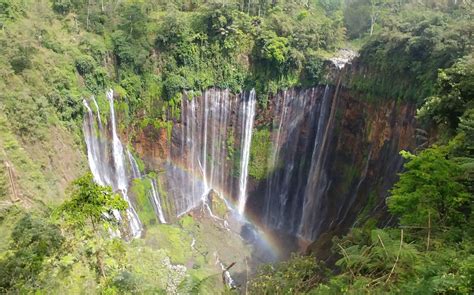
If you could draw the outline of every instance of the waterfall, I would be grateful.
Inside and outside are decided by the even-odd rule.
[[[153,206],[155,210],[155,212],[161,224],[167,223],[166,222],[163,212],[159,194],[157,188],[156,182],[154,178],[151,181],[151,188],[150,193],[152,200]]]
[[[101,119],[100,110],[97,102],[95,98],[95,96],[91,96],[93,97],[91,98],[95,106],[97,112],[97,116],[99,124],[99,127],[102,128],[102,123]]]
[[[168,168],[169,177],[176,179],[180,188],[175,191],[175,205],[178,216],[188,211],[207,199],[207,195],[212,189],[221,195],[226,187],[225,183],[228,170],[226,163],[226,156],[225,145],[227,137],[227,123],[230,119],[231,113],[230,105],[235,98],[230,96],[227,90],[221,91],[210,88],[201,98],[183,99],[182,104],[182,116],[181,137],[185,138],[179,153],[176,157],[181,159],[185,158],[184,164],[185,170],[172,167]]]
[[[89,105],[85,99],[83,99],[83,103],[87,111],[87,117],[88,123],[84,122],[84,132],[87,149],[87,153],[89,165],[94,178],[95,182],[101,185],[105,185],[106,181],[102,180],[105,175],[97,164],[101,163],[99,146],[98,137],[95,131],[94,124],[94,116],[92,111]]]
[[[113,91],[109,90],[106,96],[109,101],[111,121],[112,135],[112,142],[113,160],[115,165],[116,179],[116,187],[126,195],[128,181],[126,177],[123,158],[123,154],[124,154],[122,145],[120,140],[117,134],[116,127],[115,112],[114,110]]]
[[[319,114],[314,146],[311,158],[311,165],[308,176],[308,184],[305,190],[304,195],[303,212],[300,224],[299,234],[312,241],[314,235],[312,231],[318,217],[319,210],[321,206],[321,197],[327,188],[327,181],[326,176],[322,170],[323,162],[326,152],[325,147],[327,140],[329,131],[331,127],[330,120],[334,113],[335,109],[335,105],[328,109],[329,103],[328,86],[326,86],[323,96],[321,110]],[[336,103],[336,98],[334,98],[332,103]],[[314,210],[316,205],[318,210]]]
[[[112,130],[112,144],[113,158],[115,166],[116,182],[116,188],[120,191],[122,196],[129,206],[127,213],[129,218],[130,226],[131,233],[133,237],[141,237],[142,226],[137,214],[132,204],[128,195],[128,179],[126,176],[124,162],[124,153],[122,145],[117,133],[113,96],[113,91],[109,90],[106,95],[109,101]]]
[[[237,287],[236,283],[231,276],[231,275],[228,269],[230,268],[228,267],[226,267],[222,262],[219,257],[217,252],[215,252],[214,255],[216,258],[216,263],[214,264],[219,264],[223,273],[222,274],[223,280],[226,286],[231,289],[231,290],[236,288]],[[233,264],[229,266],[231,267],[234,265]]]
[[[247,210],[261,217],[261,222],[270,228],[312,241],[327,229],[346,225],[361,195],[372,180],[372,168],[377,161],[378,150],[370,148],[368,155],[353,154],[344,144],[357,143],[356,149],[361,150],[367,142],[363,134],[354,134],[356,126],[360,131],[368,124],[364,116],[357,117],[352,107],[365,107],[342,95],[338,98],[340,80],[337,86],[320,86],[304,90],[293,89],[280,92],[270,98],[268,108],[262,109],[256,121],[256,95],[254,90],[236,95],[230,94],[228,90],[208,89],[198,96],[190,97],[185,93],[181,101],[181,114],[173,124],[166,158],[156,161],[164,170],[157,179],[151,178],[148,196],[160,223],[165,223],[175,215],[180,216],[201,205],[208,210],[212,218],[217,218],[210,210],[209,194],[218,196],[226,201],[233,201],[236,210],[241,216]],[[133,236],[141,236],[142,226],[128,194],[130,180],[135,178],[145,180],[132,153],[124,148],[118,137],[114,107],[113,94],[110,90],[106,95],[110,106],[110,118],[101,122],[97,101],[93,98],[88,102],[84,100],[86,115],[84,122],[84,131],[90,168],[97,183],[112,186],[129,204],[127,214]],[[265,131],[265,146],[270,146],[266,158],[265,176],[264,180],[252,178],[253,159],[252,140],[254,128],[258,123],[258,132]],[[387,153],[396,155],[399,146],[395,143],[386,147]],[[166,190],[166,199],[161,198],[158,188]],[[399,167],[398,159],[391,165]],[[364,140],[353,139],[356,135]]]
[[[255,92],[256,91],[252,90],[247,100],[242,103],[242,114],[243,112],[242,128],[241,132],[243,133],[241,140],[241,146],[242,152],[241,152],[239,189],[238,208],[239,213],[243,216],[247,199],[247,194],[246,192],[247,186],[248,168],[250,156],[250,151],[253,128],[255,113],[255,104],[256,106]]]
[[[111,118],[110,121],[112,132],[112,142],[111,147],[112,151],[110,151],[110,144],[107,139],[107,131],[103,128],[99,116],[95,117],[94,114],[86,100],[82,100],[87,111],[87,117],[84,121],[84,134],[87,147],[88,160],[90,168],[96,182],[101,185],[108,185],[112,187],[114,191],[119,191],[124,200],[128,203],[129,206],[126,211],[129,223],[129,227],[131,236],[136,238],[141,236],[142,228],[141,223],[128,195],[128,179],[125,172],[124,157],[123,147],[117,134],[113,101],[113,93],[111,89],[107,93],[107,98],[109,101]],[[113,212],[117,219],[122,219],[117,212]],[[112,155],[112,161],[110,161],[110,152]],[[93,103],[98,107],[96,102]],[[98,126],[96,130],[96,122]]]
[[[255,90],[239,95],[230,95],[229,90],[209,89],[201,96],[190,98],[184,97],[182,101],[181,121],[178,127],[173,129],[174,137],[181,140],[180,146],[171,151],[171,160],[166,169],[169,192],[170,200],[174,200],[174,207],[178,216],[194,208],[206,200],[209,192],[213,190],[221,197],[225,196],[234,198],[239,204],[245,205],[247,180],[251,140],[256,103]],[[234,189],[234,178],[236,171],[240,172],[238,186]],[[240,159],[238,163],[238,168],[234,169],[234,159],[240,150]]]
[[[128,160],[129,158],[130,167],[132,175],[133,178],[136,179],[142,178],[142,176],[137,162],[129,150],[127,150]]]
[[[95,182],[101,185],[106,185],[112,183],[111,179],[113,174],[112,167],[108,165],[107,158],[108,150],[109,146],[103,139],[101,135],[104,131],[101,124],[98,125],[98,130],[95,126],[95,116],[87,101],[83,98],[83,103],[87,111],[87,119],[85,118],[83,127],[87,149],[87,153],[89,165],[94,178]]]
[[[291,90],[282,92],[274,98],[271,140],[272,144],[269,152],[268,163],[269,174],[267,178],[262,213],[264,222],[267,226],[295,234],[300,233],[301,221],[305,202],[314,197],[312,188],[313,178],[319,166],[315,161],[319,157],[321,144],[328,128],[328,118],[333,105],[331,105],[331,88],[327,85],[322,92],[320,87],[302,91]]]
[[[204,182],[205,191],[209,191],[209,185],[206,173],[207,161],[207,146],[208,138],[207,134],[208,128],[207,129],[209,117],[208,115],[209,111],[208,106],[207,100],[208,102],[208,92],[205,92],[204,96],[203,117],[203,134],[204,132],[203,139],[202,158],[200,162],[199,161],[200,167],[202,171],[202,175]],[[212,137],[211,140],[213,139]]]

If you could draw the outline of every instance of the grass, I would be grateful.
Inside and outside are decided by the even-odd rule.
[[[20,194],[30,198],[41,196],[45,196],[48,200],[54,196],[49,195],[47,181],[41,171],[41,167],[32,160],[15,135],[11,131],[9,127],[7,118],[2,114],[0,114],[0,158],[2,161],[2,166],[6,160],[12,165],[12,169],[15,174],[15,180]]]
[[[172,263],[179,264],[186,264],[192,257],[191,247],[190,247],[192,240],[188,233],[182,230],[179,226],[170,224],[158,224],[158,225],[148,228],[145,240],[147,245],[153,248],[165,250],[169,256]]]
[[[87,93],[75,71],[73,60],[78,51],[80,37],[69,30],[72,23],[63,23],[56,19],[47,2],[37,2],[26,6],[26,16],[4,23],[4,27],[0,32],[0,97],[0,156],[3,166],[6,159],[14,168],[18,188],[22,195],[39,202],[48,204],[60,202],[65,196],[64,192],[70,181],[84,171],[85,156],[81,149],[82,139],[81,133],[82,113],[81,96]],[[2,197],[6,197],[5,182],[0,179],[0,192]]]

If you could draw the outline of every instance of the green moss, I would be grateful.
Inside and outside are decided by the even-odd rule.
[[[213,198],[212,203],[212,209],[214,214],[222,218],[225,218],[226,215],[229,210],[224,200],[217,196]]]
[[[252,136],[252,140],[250,153],[249,172],[250,176],[257,180],[262,180],[266,178],[268,173],[268,155],[272,145],[271,140],[271,132],[266,128],[264,129],[255,130]]]
[[[235,142],[234,129],[232,128],[228,128],[227,133],[226,143],[227,151],[227,160],[231,160],[234,156],[235,152]]]
[[[151,184],[149,179],[145,178],[141,179],[134,179],[131,190],[135,198],[136,202],[136,209],[140,219],[143,224],[148,225],[152,225],[157,223],[156,215],[152,204],[150,199],[149,192],[151,188]]]
[[[196,224],[196,223],[193,217],[188,215],[184,215],[179,221],[179,224],[184,228],[182,229],[188,230],[192,230]]]
[[[175,225],[167,224],[159,224],[154,226],[147,231],[148,238],[147,239],[147,243],[151,246],[157,248],[166,250],[166,251],[170,258],[173,263],[184,264],[190,259],[192,255],[190,246],[192,241],[192,239],[189,234],[179,227]]]

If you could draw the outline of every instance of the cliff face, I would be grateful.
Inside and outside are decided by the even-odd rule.
[[[290,135],[285,134],[285,128],[280,128],[279,149],[275,168],[264,181],[251,181],[248,209],[253,211],[255,216],[262,218],[264,224],[296,235],[304,240],[313,241],[326,232],[342,232],[352,225],[361,211],[367,216],[376,214],[384,218],[385,201],[388,191],[396,180],[403,163],[398,151],[405,149],[412,150],[415,146],[415,105],[397,104],[393,102],[371,103],[345,89],[330,89],[331,107],[324,100],[324,89],[316,89],[313,93],[321,102],[311,108],[298,110],[299,113],[309,112],[302,119],[289,114],[281,125],[298,126]],[[274,104],[279,100],[278,95],[271,99]],[[311,95],[296,91],[297,95]],[[323,108],[330,108],[325,113]]]
[[[378,215],[384,219],[385,199],[403,164],[399,151],[405,149],[412,150],[415,146],[415,106],[407,103],[383,102],[371,102],[343,87],[322,86],[310,89],[292,89],[270,97],[268,105],[257,107],[251,145],[246,210],[247,214],[272,230],[288,233],[308,242],[313,241],[326,232],[342,232],[352,225],[361,211],[365,216]],[[134,147],[150,170],[162,171],[160,181],[167,192],[167,199],[174,211],[167,214],[181,215],[211,189],[238,203],[241,196],[242,176],[241,163],[244,156],[245,123],[249,118],[245,110],[250,98],[249,94],[234,96],[225,91],[212,89],[202,96],[184,100],[181,119],[176,121],[170,135],[166,130],[147,127],[135,138]]]

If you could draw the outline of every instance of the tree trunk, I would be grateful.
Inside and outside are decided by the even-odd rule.
[[[376,17],[375,16],[371,16],[371,20],[370,31],[370,36],[374,35],[373,34],[374,26],[376,21]]]

